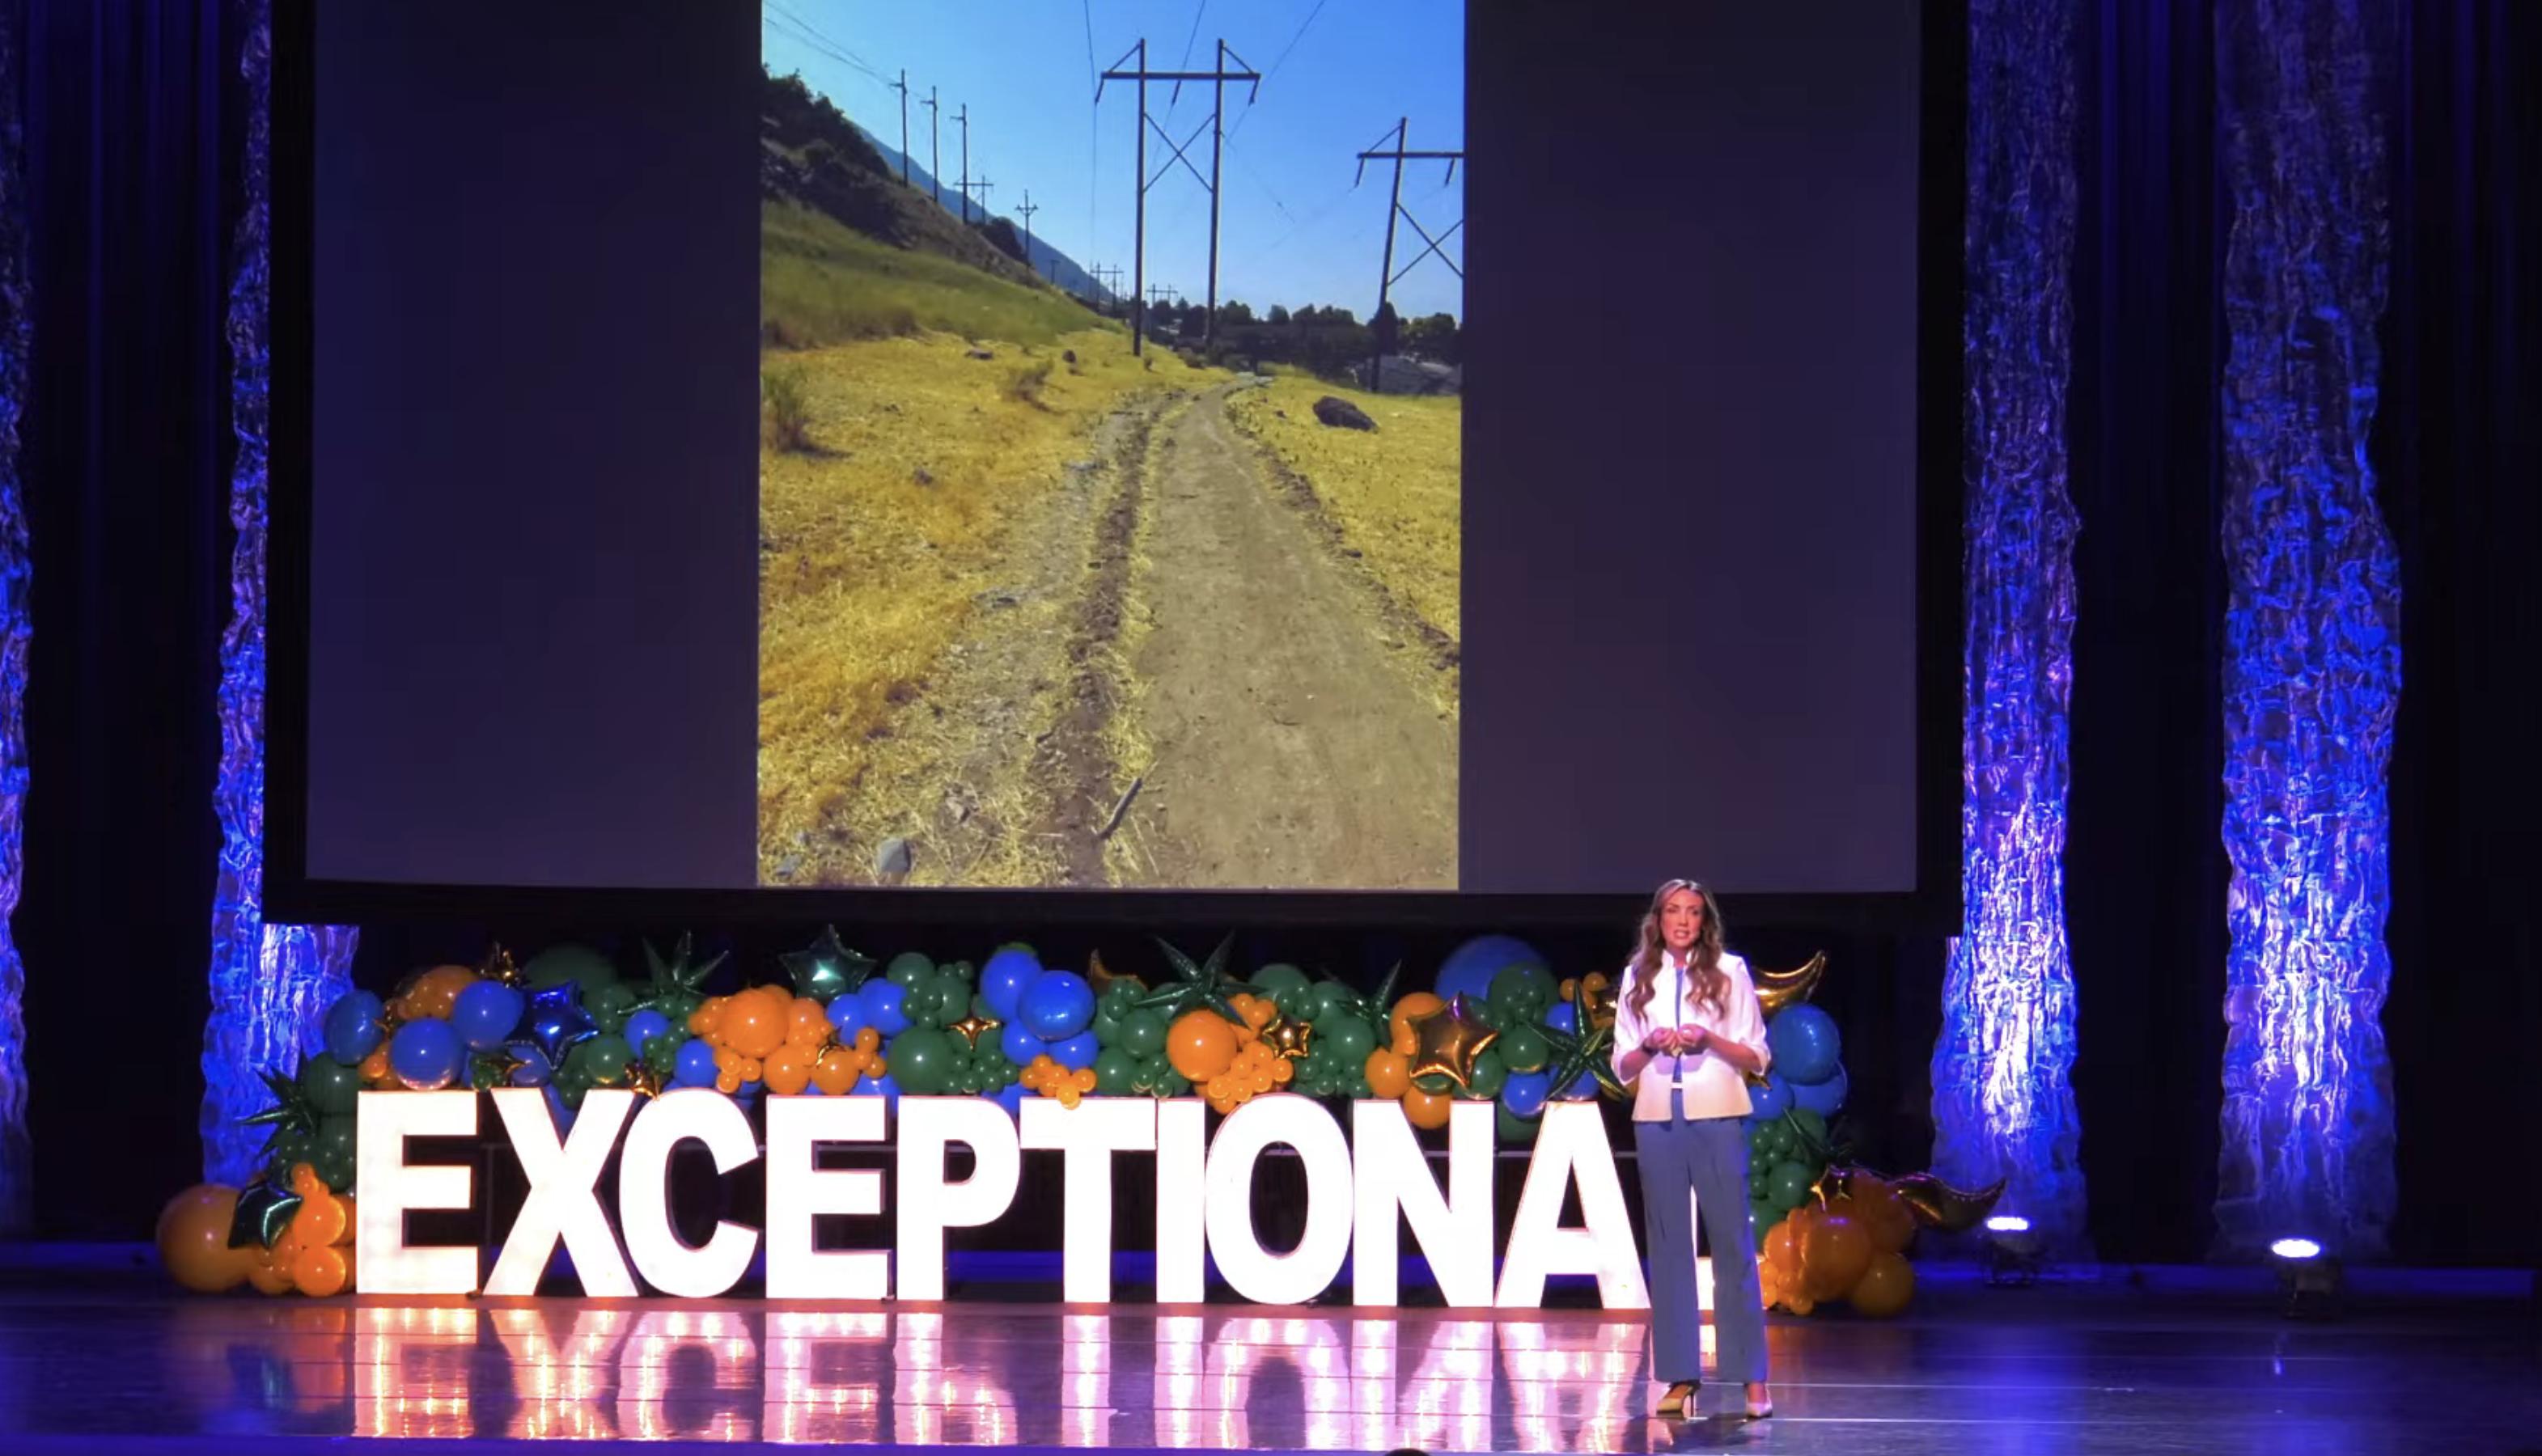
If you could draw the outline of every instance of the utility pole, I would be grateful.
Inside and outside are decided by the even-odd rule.
[[[957,124],[961,129],[961,182],[959,185],[963,202],[962,219],[965,224],[969,224],[970,185],[967,167],[967,102],[957,114]]]
[[[935,87],[931,86],[931,95],[925,104],[931,111],[931,197],[940,208],[940,153],[938,121],[941,115]]]
[[[964,201],[964,218],[968,225],[970,195],[975,190],[984,194],[993,190],[994,183],[984,179],[977,182],[965,181],[960,184]],[[985,194],[981,201],[982,219],[985,223],[987,216]]]
[[[1136,58],[1136,69],[1123,70],[1120,61],[1099,76],[1096,99],[1099,104],[1103,82],[1120,80],[1137,82],[1140,116],[1136,159],[1134,228],[1133,308],[1139,318],[1132,330],[1134,354],[1140,352],[1144,318],[1144,202],[1148,191],[1177,162],[1211,192],[1210,300],[1211,317],[1204,328],[1214,328],[1216,282],[1219,236],[1219,152],[1222,145],[1223,84],[1231,80],[1249,83],[1257,97],[1261,76],[1219,40],[1219,64],[1211,71],[1151,71],[1147,64],[1147,42],[1143,37],[1121,60]],[[1210,82],[1219,96],[1207,124],[1213,136],[1213,166],[1211,176],[1203,179],[1186,153],[1200,134],[1198,127],[1178,144],[1147,111],[1147,86],[1150,81],[1173,81],[1177,95],[1183,82]],[[1145,166],[1147,132],[1153,128],[1173,156],[1151,178]],[[1228,60],[1233,59],[1243,69],[1230,70]]]
[[[1032,214],[1040,209],[1030,201],[1029,188],[1025,188],[1023,203],[1016,209],[1023,220],[1023,250],[1025,265],[1029,271],[1039,272],[1033,261],[1031,224]]]
[[[901,179],[906,186],[909,180],[909,166],[908,109],[909,96],[905,68],[899,72],[899,79],[892,88],[900,93],[901,152]]]
[[[1392,133],[1392,150],[1368,149],[1358,154],[1359,172],[1353,184],[1364,179],[1366,164],[1372,160],[1390,160],[1394,163],[1377,315],[1372,321],[1373,349],[1369,387],[1372,394],[1382,394],[1382,362],[1385,341],[1383,328],[1390,286],[1434,253],[1462,280],[1461,267],[1444,252],[1443,244],[1462,228],[1462,218],[1434,239],[1399,201],[1403,162],[1410,160],[1441,160],[1447,163],[1446,181],[1452,181],[1457,163],[1464,157],[1463,151],[1407,151],[1408,118],[1402,118]],[[1398,272],[1391,262],[1397,216],[1421,235],[1428,246]]]

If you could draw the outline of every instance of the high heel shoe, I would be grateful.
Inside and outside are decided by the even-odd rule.
[[[1747,1398],[1744,1404],[1745,1418],[1750,1420],[1759,1420],[1769,1419],[1774,1415],[1774,1405],[1769,1393],[1764,1399]]]
[[[1680,1381],[1671,1385],[1658,1405],[1656,1413],[1660,1419],[1671,1420],[1685,1420],[1692,1412],[1697,1398],[1699,1381]]]

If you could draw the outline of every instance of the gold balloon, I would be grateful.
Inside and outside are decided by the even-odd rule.
[[[1889,1181],[1890,1187],[1913,1213],[1918,1226],[1938,1229],[1947,1233],[1961,1233],[1978,1225],[1998,1201],[2007,1184],[2000,1179],[1985,1188],[1972,1192],[1954,1189],[1928,1172],[1906,1175]]]
[[[640,1057],[630,1061],[624,1074],[626,1087],[640,1096],[648,1098],[660,1095],[664,1085],[664,1077],[660,1070]]]
[[[1816,954],[1800,967],[1785,972],[1755,972],[1752,977],[1761,1011],[1768,1016],[1788,1005],[1806,1000],[1812,995],[1826,969],[1827,955],[1823,951]]]
[[[1605,973],[1594,972],[1580,978],[1576,998],[1582,1025],[1586,1030],[1611,1027],[1615,1016],[1616,994],[1612,983]]]
[[[1447,1075],[1461,1089],[1469,1088],[1474,1058],[1497,1042],[1500,1032],[1483,1026],[1468,997],[1461,994],[1443,1007],[1407,1018],[1415,1039],[1415,1051],[1410,1058],[1409,1074],[1416,1078],[1427,1075]]]
[[[1114,983],[1125,983],[1143,992],[1149,988],[1138,976],[1116,973],[1107,968],[1098,951],[1090,953],[1086,978],[1090,987],[1099,999]]]
[[[1004,1024],[1001,1020],[980,1015],[975,1012],[955,1021],[946,1024],[944,1029],[949,1033],[962,1035],[970,1047],[976,1050],[982,1034],[1000,1030]]]
[[[1281,1016],[1276,1017],[1262,1028],[1259,1038],[1282,1056],[1294,1060],[1305,1057],[1308,1053],[1312,1029],[1309,1023]]]
[[[498,943],[492,945],[478,972],[481,979],[493,981],[517,990],[526,988],[527,979],[509,952]]]

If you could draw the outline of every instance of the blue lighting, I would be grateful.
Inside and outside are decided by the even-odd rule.
[[[2085,1213],[2078,1114],[2067,1072],[2075,1053],[2075,988],[2065,936],[2060,861],[2065,836],[2076,516],[2066,482],[2065,397],[2070,365],[2070,266],[2076,213],[2074,6],[1977,0],[1971,6],[1965,360],[1964,932],[1951,945],[1940,1037],[1932,1060],[1935,1172],[1963,1186],[2007,1179],[2006,1201],[2025,1209],[2054,1248],[2079,1245]]]
[[[2221,280],[2230,341],[2222,389],[2225,492],[2221,542],[2229,588],[2223,655],[2225,848],[2232,866],[2217,1225],[2220,1252],[2254,1257],[2288,1227],[2312,1230],[2335,1255],[2379,1253],[2397,1199],[2389,1061],[2379,1021],[2391,970],[2382,934],[2388,900],[2387,773],[2400,687],[2399,558],[2378,511],[2365,449],[2378,396],[2377,323],[2383,311],[2388,257],[2386,141],[2395,14],[2388,0],[2329,0],[2285,8],[2264,27],[2217,12],[2218,127],[2231,223]]]
[[[325,1006],[349,986],[348,969],[357,933],[352,927],[269,926],[262,918],[265,610],[268,197],[270,12],[268,0],[253,0],[241,59],[249,90],[244,175],[245,206],[233,240],[235,268],[227,320],[233,364],[233,421],[238,447],[230,500],[236,543],[232,563],[233,617],[223,636],[219,714],[222,750],[215,807],[223,832],[213,913],[211,1007],[201,1063],[206,1085],[200,1118],[206,1180],[243,1185],[257,1170],[262,1131],[242,1121],[273,1100],[258,1074],[262,1068],[293,1068],[314,1035]]]
[[[1984,1226],[1989,1233],[2005,1234],[2030,1232],[2032,1227],[2030,1220],[2024,1216],[2009,1214],[1995,1214],[1984,1219]]]
[[[28,308],[26,200],[23,180],[14,26],[0,25],[0,1237],[24,1232],[30,1226],[32,1158],[27,1122],[29,1089],[23,1013],[24,968],[9,927],[23,885],[22,816],[28,783],[23,718],[30,638],[30,546],[19,468],[19,424],[26,398],[31,331]]]
[[[2296,1237],[2277,1239],[2270,1246],[2270,1253],[2278,1259],[2293,1262],[2307,1261],[2319,1258],[2323,1252],[2322,1246],[2314,1240]]]

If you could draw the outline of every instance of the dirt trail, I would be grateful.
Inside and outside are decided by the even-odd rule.
[[[1210,887],[1453,888],[1456,883],[1457,730],[1429,691],[1382,639],[1361,584],[1346,575],[1301,514],[1277,494],[1224,408],[1234,384],[1200,394],[1159,423],[1144,489],[1130,596],[1142,626],[1130,651],[1131,728],[1154,755],[1149,764],[1120,765],[1122,782],[1143,766],[1146,779],[1117,833],[1116,878],[1133,884]]]

